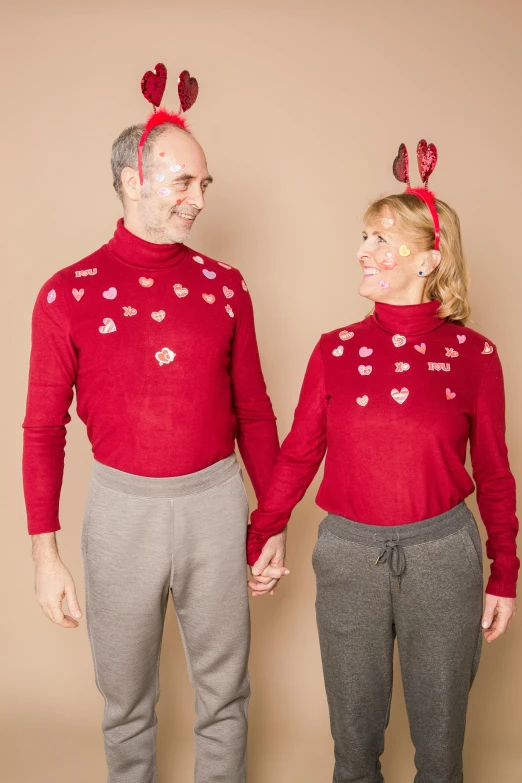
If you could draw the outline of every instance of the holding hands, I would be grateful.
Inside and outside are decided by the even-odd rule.
[[[289,575],[290,571],[285,566],[286,540],[286,527],[281,533],[269,538],[263,549],[259,558],[251,569],[252,579],[248,581],[248,587],[251,589],[253,597],[260,596],[267,594],[273,595],[280,578],[284,575]]]

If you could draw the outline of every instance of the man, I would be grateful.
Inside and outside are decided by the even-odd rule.
[[[95,458],[82,537],[88,626],[98,688],[105,698],[103,728],[110,783],[156,783],[155,740],[160,648],[168,594],[172,593],[196,698],[196,783],[245,783],[245,755],[249,686],[247,668],[250,629],[245,571],[245,545],[248,505],[234,449],[235,437],[257,495],[265,488],[279,448],[275,420],[260,367],[251,302],[246,285],[237,269],[192,251],[184,243],[204,204],[206,189],[212,181],[202,147],[186,129],[167,121],[151,130],[142,149],[142,172],[136,163],[144,125],[128,128],[114,141],[112,157],[114,184],[124,209],[112,240],[87,258],[57,273],[42,289],[35,305],[27,413],[24,424],[24,480],[29,532],[33,538],[37,598],[48,618],[65,628],[77,627],[81,613],[72,576],[59,557],[55,539],[69,409],[76,388],[78,414],[87,427]],[[70,615],[61,610],[66,596]]]

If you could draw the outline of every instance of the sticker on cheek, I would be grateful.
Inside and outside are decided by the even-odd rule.
[[[170,195],[171,194],[171,190],[168,188],[160,188],[157,192],[157,194],[161,197],[166,197]]]
[[[392,269],[396,266],[396,262],[393,258],[393,253],[388,251],[385,255],[385,260],[381,262],[381,266],[387,269]]]
[[[165,175],[160,173],[161,174],[156,174],[156,177],[155,177],[158,182],[162,182],[165,178]]]
[[[402,257],[406,257],[410,255],[410,250],[406,245],[402,245],[399,249],[399,253]]]
[[[176,202],[177,205],[180,205],[182,203],[182,199],[177,199]]]

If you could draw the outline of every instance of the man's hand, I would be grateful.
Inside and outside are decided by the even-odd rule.
[[[486,594],[485,608],[482,623],[484,637],[488,643],[496,639],[506,631],[512,618],[516,613],[515,599],[502,597]]]
[[[251,570],[253,577],[248,583],[254,597],[268,594],[273,595],[279,580],[283,575],[289,575],[290,571],[285,568],[286,538],[286,528],[280,533],[270,538],[265,545],[259,558]]]
[[[62,562],[59,556],[54,533],[33,536],[33,557],[35,564],[35,587],[37,599],[43,611],[52,622],[65,628],[75,628],[79,625],[77,621],[82,615],[77,598],[73,579],[69,571]],[[69,610],[73,616],[65,615],[62,609],[62,601],[66,597]]]

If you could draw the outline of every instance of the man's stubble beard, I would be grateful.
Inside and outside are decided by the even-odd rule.
[[[182,243],[190,236],[190,228],[177,230],[167,224],[172,215],[172,210],[161,211],[152,209],[152,201],[150,197],[145,196],[140,199],[138,206],[138,213],[144,229],[153,242],[157,244],[167,244]]]

